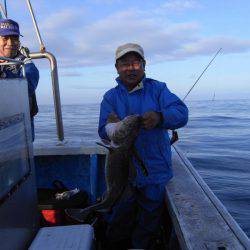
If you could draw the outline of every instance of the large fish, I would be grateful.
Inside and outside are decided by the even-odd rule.
[[[134,165],[133,167],[133,157],[137,162],[144,174],[144,175],[148,175],[147,170],[140,159],[135,149],[134,144],[137,136],[141,127],[141,117],[137,115],[130,115],[120,121],[115,132],[112,136],[111,143],[104,142],[104,144],[99,144],[109,149],[109,153],[107,159],[105,173],[107,190],[103,200],[99,203],[95,204],[84,209],[66,209],[66,214],[75,220],[80,222],[84,222],[88,215],[94,212],[104,213],[111,211],[112,207],[119,199],[123,193],[127,185],[129,178],[134,178],[136,175],[136,170]]]

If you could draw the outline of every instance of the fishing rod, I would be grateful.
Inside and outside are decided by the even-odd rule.
[[[212,58],[208,64],[204,69],[197,79],[187,93],[182,100],[183,101],[184,101],[196,85],[199,81],[203,75],[215,59],[222,49],[221,47],[216,53],[213,58]],[[173,130],[172,131],[172,135],[171,142],[170,140],[171,145],[177,141],[179,140],[177,131]]]
[[[193,85],[189,90],[185,96],[182,100],[183,102],[190,93],[195,86],[203,75],[208,68],[212,63],[217,56],[220,52],[222,49],[221,47],[216,53],[209,63],[202,72]]]

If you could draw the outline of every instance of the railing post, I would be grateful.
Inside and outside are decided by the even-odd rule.
[[[56,120],[57,132],[58,140],[62,142],[64,139],[64,134],[62,117],[61,106],[60,96],[59,83],[57,66],[57,62],[56,59],[53,54],[52,54],[48,52],[42,52],[44,53],[37,52],[39,53],[30,53],[29,56],[32,59],[36,59],[47,58],[50,62],[51,74],[52,82],[53,94],[55,113]]]

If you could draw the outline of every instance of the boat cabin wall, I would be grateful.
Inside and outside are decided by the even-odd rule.
[[[56,181],[60,181],[67,189],[71,190],[77,188],[87,193],[89,198],[90,203],[94,203],[98,198],[102,196],[105,189],[106,189],[105,178],[105,155],[99,154],[88,154],[84,153],[80,154],[72,154],[72,152],[70,152],[60,155],[36,155],[34,159],[35,160],[37,188],[42,189],[54,189],[53,182]],[[53,149],[50,151],[53,152]]]
[[[0,228],[1,250],[14,249],[26,249],[34,235],[38,231],[37,208],[37,202],[32,145],[31,136],[31,131],[27,82],[25,79],[2,79],[0,82]]]

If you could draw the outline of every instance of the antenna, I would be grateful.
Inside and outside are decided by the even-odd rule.
[[[31,16],[36,32],[39,42],[40,46],[40,52],[45,52],[45,47],[43,42],[41,36],[37,23],[34,13],[32,6],[30,2],[30,0],[26,0],[26,2],[28,6]]]
[[[2,3],[0,3],[0,18],[7,18],[6,15],[6,11]]]
[[[5,0],[4,3],[5,10],[5,14],[6,18],[8,17],[7,8],[7,0]]]

